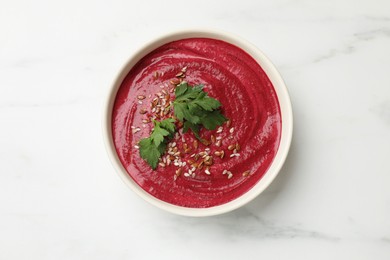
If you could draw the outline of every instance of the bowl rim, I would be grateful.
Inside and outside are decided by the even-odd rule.
[[[287,157],[291,143],[293,130],[293,118],[292,107],[289,94],[286,86],[280,74],[270,60],[257,47],[241,37],[225,31],[206,28],[189,29],[177,30],[166,33],[150,41],[134,52],[127,60],[115,77],[106,95],[103,110],[102,128],[105,147],[111,162],[117,173],[125,184],[146,201],[159,208],[172,213],[185,216],[201,217],[217,215],[229,212],[238,208],[253,200],[267,188],[279,173]],[[280,143],[278,150],[270,166],[261,179],[248,191],[232,201],[219,205],[206,208],[192,208],[179,206],[165,202],[149,194],[138,185],[127,172],[120,161],[117,155],[112,136],[112,111],[117,92],[122,82],[130,70],[140,59],[153,50],[162,45],[173,41],[187,38],[210,38],[225,41],[234,45],[242,49],[257,61],[264,71],[272,83],[277,95],[282,119],[282,127]]]

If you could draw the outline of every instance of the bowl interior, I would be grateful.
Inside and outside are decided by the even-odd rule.
[[[131,189],[147,201],[160,208],[176,214],[188,216],[208,216],[220,214],[230,211],[242,206],[250,201],[260,194],[273,180],[280,170],[287,156],[291,141],[293,125],[292,109],[288,92],[286,87],[280,75],[275,67],[263,53],[254,46],[246,41],[238,37],[224,32],[208,30],[186,30],[168,34],[157,39],[147,44],[142,48],[134,53],[120,71],[110,88],[104,108],[103,115],[103,132],[106,148],[110,159],[114,167],[121,178]],[[275,157],[270,167],[258,183],[247,192],[241,196],[231,201],[221,205],[207,208],[190,208],[177,206],[163,201],[156,198],[145,191],[133,180],[121,163],[116,153],[116,150],[113,142],[111,125],[112,111],[117,92],[123,80],[134,65],[147,54],[160,46],[170,42],[187,38],[210,38],[225,41],[239,47],[245,51],[257,61],[269,78],[273,85],[278,97],[282,120],[282,129],[279,147]]]

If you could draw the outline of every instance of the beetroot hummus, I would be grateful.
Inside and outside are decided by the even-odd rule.
[[[141,59],[131,70],[123,81],[118,91],[112,113],[112,131],[115,148],[121,162],[128,173],[141,188],[158,199],[175,205],[196,208],[202,208],[220,205],[236,199],[254,186],[262,177],[270,166],[277,152],[281,136],[281,114],[276,93],[270,80],[256,61],[242,49],[223,41],[205,38],[192,38],[171,42],[156,49]],[[202,84],[209,96],[219,100],[222,105],[220,111],[229,120],[215,130],[201,129],[200,134],[206,141],[200,143],[191,131],[183,134],[179,125],[176,134],[169,144],[166,152],[160,159],[158,167],[154,170],[140,157],[138,141],[149,136],[153,127],[152,118],[163,119],[173,115],[168,104],[174,100],[177,81],[184,81],[191,85]],[[209,166],[199,165],[201,160],[211,157],[212,162]]]

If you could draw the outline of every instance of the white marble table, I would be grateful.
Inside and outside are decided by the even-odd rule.
[[[136,4],[131,1],[20,1],[2,0],[0,12],[0,259],[316,259],[390,259],[390,1],[293,1],[214,1],[140,1]],[[283,170],[266,192],[243,208],[221,216],[200,219],[175,216],[150,206],[127,188],[116,175],[107,157],[103,146],[100,123],[103,97],[116,72],[134,49],[164,31],[193,26],[213,27],[239,34],[261,48],[280,70],[290,91],[295,114],[295,132],[290,154]]]

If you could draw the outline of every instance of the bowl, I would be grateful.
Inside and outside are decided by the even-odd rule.
[[[293,125],[292,107],[287,89],[281,76],[275,67],[263,53],[253,45],[240,37],[223,31],[206,29],[192,29],[172,32],[159,37],[152,41],[146,44],[140,49],[134,52],[116,76],[108,92],[104,106],[102,126],[105,145],[110,160],[114,168],[126,185],[142,198],[153,205],[172,213],[187,216],[200,217],[216,215],[228,212],[238,208],[246,204],[255,198],[266,189],[278,174],[288,154],[292,137]],[[271,165],[260,180],[248,191],[239,197],[231,201],[221,205],[205,208],[191,208],[174,205],[161,200],[151,195],[140,187],[127,172],[121,163],[115,149],[112,134],[112,111],[117,92],[123,80],[134,65],[147,54],[159,47],[170,42],[187,38],[210,38],[224,41],[232,44],[242,49],[255,59],[265,72],[272,83],[278,98],[282,120],[282,126],[281,137],[279,147]]]

